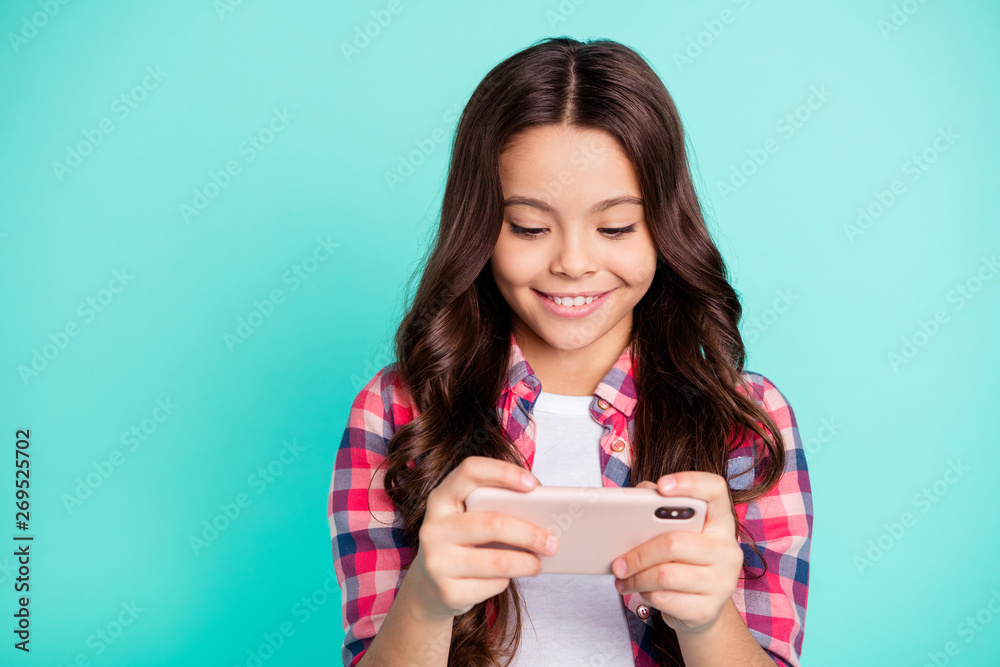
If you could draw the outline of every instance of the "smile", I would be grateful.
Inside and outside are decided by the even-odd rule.
[[[562,317],[583,317],[597,310],[614,290],[597,295],[584,296],[580,295],[573,297],[554,297],[538,291],[533,290],[550,312]]]

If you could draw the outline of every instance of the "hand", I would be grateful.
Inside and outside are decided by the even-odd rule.
[[[667,625],[680,633],[698,634],[714,626],[726,604],[734,594],[743,563],[743,552],[736,538],[734,518],[726,480],[720,475],[698,471],[684,471],[661,477],[656,484],[649,481],[640,482],[636,488],[655,488],[664,496],[686,496],[705,500],[708,506],[706,520],[701,533],[677,532],[664,533],[634,548],[613,563],[613,570],[617,576],[616,585],[623,583],[622,593],[637,593],[650,605],[658,609]],[[628,568],[624,575],[619,569],[622,560]]]
[[[419,548],[407,574],[416,573],[418,596],[427,619],[445,619],[463,614],[475,605],[504,591],[512,577],[539,575],[542,564],[537,553],[552,555],[557,548],[545,549],[549,532],[532,524],[498,512],[471,512],[465,510],[465,499],[477,486],[495,486],[526,492],[538,485],[538,480],[526,469],[513,463],[483,456],[468,456],[428,494],[427,508],[419,533]],[[476,547],[489,542],[499,542],[526,549],[532,553],[502,549]],[[529,476],[532,484],[526,485],[522,480],[522,473]]]

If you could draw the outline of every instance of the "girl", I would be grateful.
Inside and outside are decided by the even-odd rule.
[[[681,122],[664,86],[642,56],[614,41],[554,38],[535,43],[496,66],[477,87],[458,122],[437,237],[412,304],[395,335],[396,361],[382,368],[357,395],[336,457],[328,507],[335,569],[342,592],[345,666],[613,665],[618,666],[799,665],[807,594],[812,505],[808,474],[793,412],[782,394],[764,375],[743,370],[745,350],[737,327],[742,308],[701,214],[686,160]],[[666,533],[622,555],[609,575],[541,575],[538,555],[556,552],[547,531],[499,513],[464,511],[464,498],[480,484],[526,491],[541,483],[559,486],[645,487],[704,499],[710,506],[702,533]],[[495,540],[528,550],[516,551],[475,547]],[[522,610],[532,625],[522,629]]]

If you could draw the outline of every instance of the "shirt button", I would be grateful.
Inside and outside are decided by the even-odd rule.
[[[603,411],[610,407],[611,404],[603,398],[599,398],[598,402],[597,402],[599,409],[600,407]]]
[[[626,445],[625,441],[621,438],[617,438],[611,445],[611,449],[616,452],[620,452],[624,450]]]
[[[637,615],[642,619],[646,619],[649,615],[650,611],[648,606],[645,604],[640,604],[636,610]]]

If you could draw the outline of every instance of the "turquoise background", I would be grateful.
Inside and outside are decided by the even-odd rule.
[[[1000,99],[1000,6],[993,2],[556,2],[400,2],[397,15],[383,2],[25,2],[0,5],[0,91],[0,279],[2,286],[0,390],[0,500],[5,524],[0,540],[12,546],[14,430],[31,429],[32,639],[30,656],[13,649],[13,556],[0,556],[1,663],[68,666],[80,656],[96,665],[246,665],[268,633],[294,630],[263,665],[339,664],[343,633],[325,509],[332,468],[352,399],[362,383],[388,362],[387,345],[403,311],[406,281],[419,265],[437,220],[456,117],[479,80],[499,61],[545,36],[608,37],[632,46],[652,62],[680,109],[706,215],[745,305],[749,368],[766,374],[791,401],[807,451],[816,512],[803,662],[808,665],[995,665],[1000,651],[1000,618],[986,607],[1000,587],[995,491],[1000,281],[988,263],[1000,250],[996,202]],[[180,209],[232,160],[238,172],[188,221]],[[114,128],[68,173],[52,167],[105,120]],[[861,234],[846,229],[898,179],[901,195]],[[225,339],[276,289],[282,301],[240,344]],[[763,146],[778,146],[741,186],[726,194],[718,186]],[[350,59],[342,50],[372,18],[372,11],[392,19]],[[237,518],[199,549],[190,542],[227,507]],[[390,188],[386,178],[424,144],[411,173]],[[50,358],[36,375],[21,373],[52,339]],[[90,474],[95,489],[71,506],[65,501]],[[120,619],[132,621],[110,644],[97,638]],[[958,136],[938,155],[932,147],[940,129]],[[295,116],[269,136],[274,109]],[[781,120],[798,111],[802,120],[790,137]],[[924,152],[936,161],[917,172],[911,160]],[[813,86],[830,94],[806,108]],[[959,624],[980,613],[979,631]],[[248,135],[270,142],[250,151]],[[79,306],[103,298],[102,312]],[[146,427],[143,441],[122,435]]]

